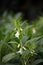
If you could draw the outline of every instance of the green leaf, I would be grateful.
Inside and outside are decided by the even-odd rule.
[[[22,41],[25,45],[26,41],[30,38],[28,36],[24,36],[22,37]]]
[[[38,36],[40,37],[33,38],[27,41],[26,43],[34,41],[36,41],[43,37],[43,36]]]
[[[32,64],[33,65],[37,65],[42,62],[43,62],[43,59],[39,59],[35,60]]]
[[[2,58],[2,62],[6,63],[7,62],[14,58],[15,57],[15,53],[10,53],[6,55]]]

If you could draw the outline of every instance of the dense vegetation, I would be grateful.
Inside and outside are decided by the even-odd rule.
[[[40,19],[36,20],[31,24],[30,25],[27,21],[23,21],[22,18],[21,14],[20,13],[14,16],[14,15],[6,13],[5,13],[1,16],[0,21],[0,63],[1,63],[5,65],[5,64],[8,65],[36,65],[43,62],[43,17],[40,17]]]

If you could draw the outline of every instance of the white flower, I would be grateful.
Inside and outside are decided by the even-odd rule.
[[[20,28],[21,31],[24,29]]]
[[[35,27],[34,29],[33,27],[32,31],[35,35],[36,32]]]
[[[23,52],[22,48],[20,48],[20,50],[16,53],[18,53],[22,54]]]
[[[26,50],[26,49],[23,45],[23,49]]]
[[[26,61],[24,60],[25,65],[26,65]]]
[[[15,37],[19,38],[19,34],[20,35],[18,31],[17,31],[15,35]]]
[[[18,47],[19,49],[20,45],[19,43],[17,47]]]

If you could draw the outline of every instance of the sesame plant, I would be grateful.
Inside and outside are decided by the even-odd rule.
[[[43,17],[40,17],[40,19],[36,20],[31,24],[30,25],[27,21],[23,21],[20,13],[16,15],[15,16],[7,13],[5,13],[1,16],[0,21],[0,63],[7,65],[36,65],[42,62],[43,62]]]

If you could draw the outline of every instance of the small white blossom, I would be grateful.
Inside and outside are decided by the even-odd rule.
[[[20,48],[20,50],[16,53],[18,53],[22,54],[23,52],[22,48]]]
[[[17,47],[18,47],[19,49],[20,45],[19,43]]]
[[[36,31],[34,27],[32,30],[33,33],[36,33]]]
[[[20,28],[21,31],[24,29]]]
[[[18,31],[17,31],[15,35],[15,37],[19,38],[19,34],[20,35]]]
[[[26,49],[23,45],[23,49],[26,50]]]
[[[25,65],[26,65],[26,61],[24,60]]]

